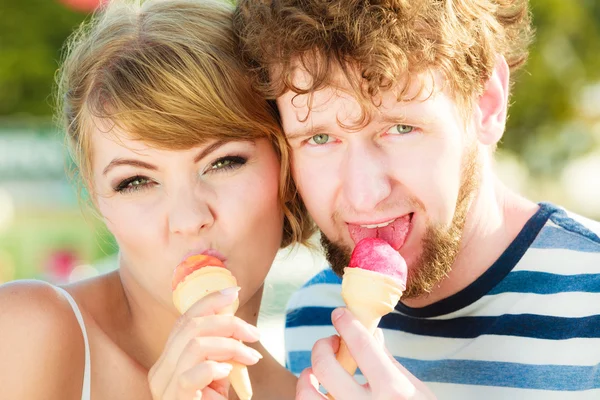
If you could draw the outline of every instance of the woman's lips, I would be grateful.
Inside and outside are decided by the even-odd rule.
[[[192,251],[187,254],[186,255],[183,260],[184,260],[191,256],[196,255],[206,255],[214,257],[218,259],[225,264],[227,260],[225,256],[217,250],[215,249],[206,249],[204,250],[196,251]]]
[[[355,244],[361,240],[367,238],[378,238],[386,241],[392,247],[396,250],[399,250],[404,244],[410,231],[413,213],[410,213],[391,221],[386,224],[347,224],[350,235]]]

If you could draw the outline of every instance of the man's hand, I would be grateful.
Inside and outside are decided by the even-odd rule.
[[[313,347],[311,361],[312,367],[305,370],[300,376],[297,387],[296,400],[312,400],[328,398],[318,391],[319,382],[335,400],[400,399],[436,399],[427,387],[394,359],[383,346],[383,335],[379,329],[374,338],[346,308],[338,308],[332,312],[332,321],[334,326],[344,340],[368,383],[362,386],[348,374],[336,360],[335,354],[338,350],[340,341],[338,335],[319,340]]]

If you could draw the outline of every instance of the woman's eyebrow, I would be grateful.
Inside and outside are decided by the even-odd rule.
[[[200,152],[194,159],[194,163],[196,163],[200,161],[211,153],[215,151],[227,143],[231,141],[232,140],[226,140],[222,139],[217,141],[216,141],[207,146],[203,149]]]
[[[131,166],[138,167],[150,170],[157,170],[157,167],[151,164],[138,160],[122,158],[115,158],[107,165],[103,171],[103,175],[105,175],[112,169],[117,166],[123,165],[127,165]]]

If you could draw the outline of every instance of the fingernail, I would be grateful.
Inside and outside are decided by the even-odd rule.
[[[338,308],[334,310],[331,315],[332,321],[335,322],[340,318],[342,317],[345,312],[345,309],[343,308]]]
[[[310,380],[311,383],[314,388],[318,390],[320,385],[320,384],[318,380],[315,375],[311,373],[309,376]]]
[[[250,332],[250,333],[258,339],[260,339],[260,331],[256,326],[252,325],[248,325]]]
[[[220,363],[215,366],[215,372],[218,377],[218,379],[221,379],[227,377],[231,373],[232,369],[233,368],[231,364],[225,363]]]
[[[331,337],[333,344],[334,349],[336,353],[339,351],[339,347],[340,347],[341,340],[340,336],[336,335],[331,336]]]
[[[226,296],[230,296],[239,292],[241,288],[239,287],[228,287],[230,288],[226,288],[219,291],[222,295]]]
[[[382,344],[380,345],[385,345],[385,338],[383,334],[383,331],[379,328],[377,328],[374,334],[374,336],[378,343]]]
[[[202,394],[201,390],[197,390],[195,393],[193,400],[201,400],[203,395]]]
[[[257,358],[258,360],[263,359],[263,357],[261,353],[256,350],[252,348],[248,347],[248,348],[250,352],[251,356]]]

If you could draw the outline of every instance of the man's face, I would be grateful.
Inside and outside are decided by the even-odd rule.
[[[468,209],[479,180],[478,146],[474,135],[465,132],[465,124],[454,101],[446,93],[439,91],[441,80],[436,76],[434,92],[433,80],[426,80],[424,90],[418,93],[419,87],[409,88],[408,96],[417,95],[414,100],[398,102],[394,90],[382,93],[379,107],[374,110],[367,125],[357,127],[356,121],[361,115],[360,105],[349,90],[336,90],[329,87],[314,93],[309,113],[309,96],[288,92],[277,100],[284,128],[292,149],[292,171],[300,193],[310,213],[322,232],[322,243],[334,271],[341,274],[356,243],[367,236],[383,238],[404,257],[409,267],[408,283],[404,298],[416,297],[428,292],[447,275],[457,255]],[[294,78],[300,88],[306,76],[299,72]]]

